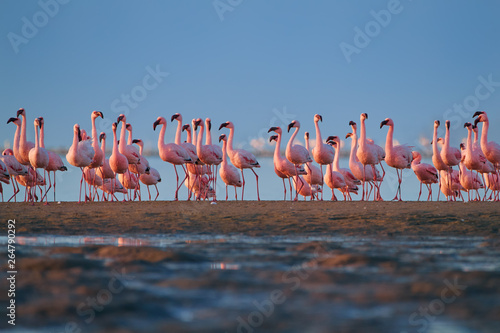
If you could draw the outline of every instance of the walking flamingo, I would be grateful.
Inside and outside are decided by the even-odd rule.
[[[165,144],[165,134],[167,123],[165,117],[158,117],[153,126],[154,131],[158,125],[162,125],[159,135],[158,142],[158,148],[160,157],[163,161],[171,163],[174,167],[177,182],[175,196],[175,200],[178,201],[178,192],[182,183],[179,186],[179,179],[176,167],[177,165],[181,165],[184,171],[186,176],[183,181],[184,182],[187,177],[187,172],[184,168],[184,164],[194,162],[191,158],[186,150],[181,146],[174,143]]]
[[[50,176],[50,172],[54,173],[53,189],[54,193],[54,203],[56,200],[56,171],[67,171],[67,167],[64,164],[60,156],[57,154],[47,149],[47,151],[49,158],[49,164],[45,169],[48,175],[48,180],[49,186],[45,195],[47,195],[48,191],[52,188],[52,184]],[[44,129],[45,129],[43,117],[39,117],[40,123],[40,147],[45,148],[44,139]]]
[[[321,121],[322,123],[322,116],[315,113],[314,120],[315,127],[316,133],[316,142],[315,146],[312,150],[312,156],[315,161],[320,165],[320,171],[322,179],[321,184],[323,183],[323,176],[322,165],[329,165],[333,162],[334,156],[334,150],[330,145],[323,143],[321,133],[318,122]],[[323,200],[323,191],[321,194],[321,200]]]
[[[420,190],[418,200],[419,201],[421,196],[422,190],[422,184],[425,184],[428,190],[428,196],[427,201],[432,200],[432,184],[438,183],[438,172],[436,168],[429,164],[425,163],[421,163],[422,157],[419,152],[414,151],[412,152],[413,160],[411,164],[411,167],[420,183]]]
[[[35,147],[30,150],[29,155],[29,160],[32,167],[35,171],[39,168],[45,169],[49,164],[49,156],[44,147],[40,147],[39,141],[39,137],[40,119],[38,118],[34,120],[35,134]],[[32,203],[34,204],[34,196],[36,188],[35,180],[33,184],[34,191],[33,189]],[[45,195],[47,191],[45,184]],[[46,197],[46,204],[48,204],[48,201]],[[46,175],[44,170],[44,176]],[[43,200],[43,197],[40,199]],[[45,177],[44,177],[44,181],[45,181]]]
[[[397,174],[398,178],[398,188],[395,196],[393,200],[398,200],[398,192],[399,194],[399,201],[402,201],[401,195],[401,191],[402,175],[404,169],[408,169],[411,167],[412,157],[412,152],[411,147],[406,145],[402,145],[394,146],[393,141],[394,123],[392,119],[388,118],[381,122],[380,127],[381,129],[384,125],[389,126],[386,141],[385,148],[386,156],[385,160],[388,165],[396,169]]]
[[[290,138],[286,148],[285,155],[290,162],[295,165],[295,169],[296,171],[294,181],[302,181],[302,177],[299,177],[298,172],[298,167],[302,164],[313,161],[310,155],[308,150],[304,147],[300,145],[294,145],[294,140],[297,135],[300,128],[300,122],[294,119],[288,126],[288,131],[289,133],[291,128],[295,128],[294,132]],[[301,183],[301,185],[295,184],[296,192],[296,196],[295,201],[298,200],[298,195],[301,189],[301,187],[305,184]],[[311,169],[307,172],[310,173]]]
[[[17,111],[17,117],[21,116],[22,118],[21,130],[18,149],[14,146],[14,155],[21,164],[29,166],[30,164],[29,157],[29,153],[31,149],[35,147],[35,145],[33,142],[27,141],[26,136],[26,112],[23,107]]]
[[[241,170],[242,178],[242,201],[244,197],[245,181],[244,176],[243,169],[250,169],[254,174],[256,178],[257,192],[257,198],[259,202],[260,200],[259,188],[258,181],[259,177],[253,169],[254,168],[261,168],[257,160],[253,154],[245,150],[241,149],[233,149],[234,125],[230,120],[226,122],[221,124],[219,130],[223,128],[229,128],[230,131],[227,144],[227,153],[229,157],[232,164],[237,168]]]
[[[235,200],[237,200],[237,191],[236,187],[241,187],[242,185],[241,178],[239,174],[238,169],[229,163],[227,157],[227,138],[225,134],[221,134],[219,138],[219,142],[223,140],[223,145],[222,150],[223,154],[223,158],[219,172],[221,178],[224,182],[226,186],[226,202],[228,199],[228,186],[233,186],[235,190]]]

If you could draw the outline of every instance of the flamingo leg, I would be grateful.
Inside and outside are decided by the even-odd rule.
[[[420,199],[422,191],[422,184],[420,181],[420,190],[419,195],[417,201],[420,201]]]
[[[258,201],[260,201],[259,189],[259,185],[258,178],[259,178],[255,171],[254,172],[253,168],[250,168],[251,170],[254,174],[256,178],[257,194]]]
[[[226,202],[228,199],[228,187],[226,183],[225,187],[226,195]]]
[[[147,187],[149,197],[149,201],[151,201],[151,196],[149,188],[149,184]]]
[[[322,169],[322,164],[320,164],[320,169],[322,178],[321,183],[322,184],[324,184],[324,177]],[[323,191],[321,191],[321,199],[319,200],[323,201]]]
[[[239,169],[241,170],[242,178],[242,202],[244,197],[245,181],[244,176],[243,169]]]
[[[284,202],[286,199],[286,187],[284,178],[282,178],[282,180],[284,188]]]

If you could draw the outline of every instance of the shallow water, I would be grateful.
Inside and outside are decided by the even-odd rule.
[[[37,332],[62,332],[67,321],[72,320],[84,331],[109,332],[112,326],[134,331],[209,332],[330,332],[334,328],[344,332],[415,332],[425,327],[425,332],[462,332],[493,331],[495,323],[488,312],[500,308],[499,286],[488,286],[500,278],[500,246],[491,244],[485,237],[399,237],[389,238],[346,236],[317,237],[289,236],[265,236],[176,234],[169,235],[66,236],[46,235],[33,237],[17,236],[21,259],[41,256],[67,260],[82,258],[93,265],[81,271],[77,282],[72,282],[72,270],[66,270],[57,288],[65,288],[72,297],[56,320],[38,322]],[[95,295],[94,280],[102,279],[105,283],[113,270],[124,270],[124,288],[91,323],[86,323],[87,316],[77,314],[76,309],[87,297]],[[468,288],[431,320],[411,320],[411,315],[440,296],[453,277]],[[157,262],[121,258],[118,251],[113,254],[96,256],[98,250],[118,248],[152,249],[161,253],[167,251],[173,255],[170,259]],[[82,248],[81,256],[65,250],[54,253],[50,251],[68,248]],[[283,302],[270,303],[274,291],[286,298]],[[22,283],[29,291],[44,281],[31,281]],[[89,286],[84,293],[71,294],[80,285]],[[25,329],[33,328],[34,316],[26,322]],[[6,244],[8,238],[0,236],[0,245]],[[42,292],[31,297],[51,297]],[[472,306],[476,313],[467,314]]]

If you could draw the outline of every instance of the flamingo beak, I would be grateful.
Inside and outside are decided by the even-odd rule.
[[[187,123],[186,126],[185,124],[182,128],[182,131],[188,130],[189,126]]]
[[[368,114],[367,113],[363,113],[363,114],[366,120],[367,118],[368,120]]]
[[[79,127],[77,128],[78,132],[78,135],[79,141],[82,141],[81,135],[81,131]]]
[[[349,124],[349,126],[354,126],[357,124],[353,121],[350,121]]]
[[[121,120],[125,117],[121,115],[117,118],[117,122],[123,121]]]
[[[268,133],[272,131],[275,131],[279,128],[277,127],[271,127],[268,131]]]
[[[137,143],[141,140],[137,139],[134,139],[133,138],[132,143]]]
[[[293,122],[289,124],[287,128],[287,132],[290,132],[290,130],[293,126],[294,128],[294,123]]]
[[[446,127],[449,131],[450,126],[450,122],[448,121],[446,121]]]
[[[478,126],[476,125],[480,122],[480,118],[476,118],[474,122],[474,126]]]
[[[472,118],[476,118],[475,117],[480,115],[484,113],[483,111],[476,111],[472,117]]]
[[[220,131],[221,129],[227,127],[229,125],[226,121],[225,123],[222,123],[219,128]]]
[[[440,126],[440,121],[438,120],[436,120],[437,125]]]
[[[326,143],[328,143],[328,141],[332,141],[336,138],[338,137],[335,136],[330,136],[326,139]]]
[[[389,120],[386,120],[382,121],[380,125],[380,129],[385,125],[387,125],[388,121]]]
[[[321,115],[317,115],[319,116],[319,119],[322,123],[323,120]]]
[[[173,116],[172,114],[171,121],[172,122],[176,119],[177,119],[179,115],[178,114],[174,114]]]
[[[160,124],[160,120],[156,120],[153,125],[153,129],[154,131],[159,124]]]
[[[345,136],[346,139],[352,136],[354,134],[350,133],[347,133],[346,138]]]
[[[105,137],[105,133],[101,133],[99,137],[99,142],[101,142]]]
[[[99,111],[98,112],[99,116],[103,119],[104,117],[103,116],[103,112]]]
[[[19,109],[17,112],[17,116],[18,118],[20,114],[21,115],[24,111],[24,109]]]
[[[211,121],[209,121],[208,124],[208,130],[211,130]]]
[[[19,119],[19,118],[12,117],[8,119],[7,124],[11,122],[13,122]]]
[[[219,136],[219,142],[221,142],[225,137],[225,135],[223,134]]]

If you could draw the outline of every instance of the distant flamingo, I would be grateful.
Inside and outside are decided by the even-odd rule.
[[[96,118],[100,117],[103,118],[103,113],[100,111],[94,111],[91,113],[92,133],[92,146],[94,150],[94,155],[92,161],[92,163],[88,166],[91,168],[98,168],[102,165],[103,157],[104,153],[99,146],[98,136],[97,134],[96,123],[95,125]]]
[[[305,180],[301,179],[303,177],[299,175],[300,176],[293,176],[294,180],[293,182],[294,186],[298,192],[298,194],[303,196],[305,201],[306,197],[310,197],[312,201],[312,199],[317,195],[317,193],[322,191],[322,190],[321,186],[316,185],[312,186],[309,185]],[[296,187],[298,183],[302,184],[298,190],[297,187]]]
[[[29,155],[30,164],[35,171],[39,168],[46,169],[49,164],[49,156],[44,147],[40,147],[39,141],[39,137],[40,119],[38,118],[34,120],[35,134],[35,147],[30,150]],[[36,187],[35,180],[32,185],[34,189],[33,191],[32,202],[34,205],[34,198]],[[49,204],[48,203],[47,197],[45,204]],[[45,185],[45,193],[47,191]],[[43,174],[45,175],[45,169]],[[43,200],[43,197],[40,199]],[[44,178],[45,181],[45,176]]]
[[[450,167],[451,168],[459,164],[461,160],[461,154],[459,149],[452,147],[450,147],[450,130],[449,132],[450,125],[450,121],[446,120],[445,124],[446,130],[445,138],[444,140],[444,144],[441,150],[441,157],[444,163]],[[448,184],[449,187],[452,184]]]
[[[418,200],[419,202],[422,191],[422,184],[425,184],[428,190],[428,196],[427,201],[432,200],[432,184],[438,183],[438,172],[436,168],[429,164],[425,163],[421,163],[422,157],[419,152],[414,151],[412,152],[413,160],[411,164],[411,167],[420,183],[420,190]]]
[[[478,122],[482,122],[483,124],[482,132],[481,134],[480,145],[483,153],[488,160],[494,165],[497,170],[497,175],[500,164],[500,145],[497,143],[492,141],[488,141],[489,120],[486,112],[482,111],[477,111],[472,117],[477,117],[474,123],[477,127]]]
[[[29,153],[31,149],[35,147],[35,145],[33,142],[27,141],[26,136],[26,111],[22,108],[17,111],[17,118],[20,114],[22,118],[21,132],[20,135],[18,150],[14,149],[14,155],[19,162],[24,165],[30,165],[29,157]]]
[[[310,155],[308,150],[304,147],[300,145],[295,145],[294,140],[297,135],[300,128],[300,122],[294,119],[288,126],[288,133],[292,127],[296,129],[290,138],[286,148],[285,155],[290,162],[295,165],[296,173],[294,180],[297,181],[302,181],[302,177],[298,177],[298,169],[299,165],[304,164],[308,162],[312,162],[312,159]],[[296,196],[294,200],[297,200],[302,186],[305,184],[299,184],[295,184],[296,192]],[[311,173],[311,169],[306,172]]]
[[[7,167],[5,163],[0,159],[0,182],[3,182],[7,184],[10,184],[10,175]],[[0,191],[2,198],[2,202],[4,202],[3,191],[3,189],[1,183],[0,184]]]
[[[50,175],[50,171],[54,173],[53,189],[54,193],[54,203],[56,200],[56,171],[67,171],[67,167],[64,164],[60,156],[57,154],[47,149],[47,151],[49,158],[49,164],[45,169],[48,175],[48,180],[49,186],[45,195],[45,197],[52,186]],[[43,117],[39,117],[40,123],[40,147],[45,148],[44,139],[44,121]]]
[[[237,168],[230,164],[229,164],[227,156],[227,138],[225,134],[221,134],[219,138],[219,142],[223,140],[223,145],[222,149],[223,155],[223,159],[219,173],[221,178],[224,182],[226,186],[226,202],[228,199],[228,185],[234,187],[235,191],[235,200],[237,200],[237,192],[236,187],[241,187],[242,185],[241,178]]]
[[[398,192],[399,194],[399,201],[402,201],[401,194],[401,190],[402,176],[403,170],[411,167],[412,158],[412,154],[411,147],[404,145],[393,146],[393,141],[394,123],[392,119],[388,118],[381,122],[380,127],[381,129],[384,125],[389,126],[386,141],[385,148],[386,156],[385,160],[388,165],[396,169],[398,178],[398,188],[395,196],[393,200],[398,200]]]
[[[103,181],[103,184],[107,179],[110,180],[114,180],[115,178],[115,174],[113,170],[111,169],[108,158],[106,158],[106,134],[102,131],[99,136],[99,141],[101,142],[101,146],[100,149],[101,149],[103,153],[102,158],[102,166],[97,169],[96,170],[96,175],[100,177]],[[106,192],[107,191],[102,191],[109,194],[111,191]],[[112,190],[111,186],[109,189]],[[109,196],[108,194],[108,198],[109,200]]]
[[[227,145],[227,152],[231,162],[234,166],[241,170],[242,178],[242,201],[244,196],[245,181],[243,171],[243,169],[250,169],[254,174],[256,178],[257,192],[257,198],[260,202],[259,186],[258,179],[259,178],[253,168],[261,168],[257,160],[253,154],[245,150],[241,149],[233,149],[234,125],[230,120],[226,122],[221,124],[219,130],[225,127],[230,129]]]
[[[175,200],[178,201],[178,192],[181,185],[182,187],[182,182],[179,186],[179,179],[176,167],[176,165],[181,165],[184,171],[186,176],[183,181],[188,177],[187,172],[184,168],[184,164],[189,163],[194,163],[186,150],[181,146],[174,143],[165,144],[165,134],[167,123],[165,117],[158,117],[153,126],[154,131],[158,125],[162,125],[159,135],[158,144],[158,148],[160,157],[163,161],[171,163],[174,167],[175,172],[177,181],[175,196]]]
[[[315,113],[314,120],[315,127],[316,133],[316,142],[315,146],[312,150],[312,156],[315,161],[320,165],[320,173],[323,178],[323,174],[322,167],[324,165],[329,165],[333,162],[334,156],[334,151],[330,145],[323,143],[321,133],[318,122],[322,120],[322,116]],[[323,191],[321,194],[321,200],[323,200]],[[322,177],[321,184],[324,182]]]
[[[366,128],[365,121],[368,117],[368,113],[362,113],[360,116],[360,134],[358,140],[358,144],[357,157],[360,163],[362,163],[365,167],[368,165],[374,165],[379,163],[379,159],[378,152],[374,145],[369,143],[366,136]]]
[[[442,179],[440,184],[440,188],[441,192],[445,195],[448,201],[456,201],[456,197],[461,195],[459,191],[465,190],[460,183],[458,171],[453,169],[451,172],[440,170],[440,179]],[[451,183],[451,187],[447,185]]]

